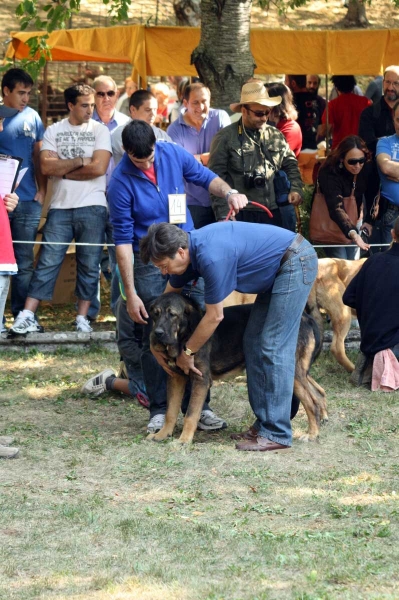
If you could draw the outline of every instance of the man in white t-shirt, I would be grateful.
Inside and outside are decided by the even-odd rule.
[[[78,299],[77,332],[92,332],[86,316],[92,299],[97,295],[98,267],[104,242],[107,213],[105,192],[106,186],[105,174],[111,157],[111,147],[109,131],[104,125],[93,120],[94,100],[94,90],[88,85],[78,84],[65,89],[64,96],[69,113],[67,118],[51,126],[46,130],[41,151],[40,160],[42,173],[52,178],[52,194],[42,240],[47,243],[42,246],[36,269],[30,284],[24,310],[19,313],[11,330],[16,335],[38,330],[34,317],[41,300],[51,300],[58,274],[69,244],[74,239],[77,243],[90,244],[76,247],[77,274],[76,293]]]

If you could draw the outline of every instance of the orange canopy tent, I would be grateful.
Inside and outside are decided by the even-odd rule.
[[[399,52],[399,30],[302,31],[253,29],[251,33],[251,50],[257,66],[256,74],[277,73],[311,73],[376,75],[383,72],[385,66],[397,63]],[[140,25],[100,28],[60,30],[50,34],[48,43],[52,49],[52,61],[81,61],[123,63],[131,63],[145,84],[147,76],[196,75],[195,67],[190,64],[191,53],[200,41],[200,29],[185,27],[148,27]],[[6,53],[6,58],[19,59],[28,57],[29,49],[25,42],[31,37],[44,32],[14,33]]]

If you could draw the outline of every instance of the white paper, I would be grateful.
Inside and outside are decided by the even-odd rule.
[[[168,194],[169,208],[169,222],[173,224],[177,224],[186,223],[186,194]]]
[[[11,157],[6,157],[2,156],[0,159],[0,196],[3,197],[11,192],[16,173],[19,166],[19,161]]]

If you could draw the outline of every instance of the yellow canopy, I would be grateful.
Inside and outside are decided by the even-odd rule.
[[[384,67],[398,62],[399,50],[399,30],[298,31],[254,29],[251,33],[251,50],[257,66],[256,74],[283,73],[300,74],[311,73],[376,75],[383,72]],[[52,49],[52,61],[120,62],[133,64],[144,83],[148,75],[158,76],[179,75],[195,76],[196,72],[194,66],[190,64],[190,56],[200,39],[200,29],[187,27],[149,27],[136,25],[104,28],[62,30],[51,33],[48,42]],[[15,59],[26,58],[29,51],[26,40],[35,35],[43,35],[43,31],[42,32],[14,33],[6,53],[7,58]]]

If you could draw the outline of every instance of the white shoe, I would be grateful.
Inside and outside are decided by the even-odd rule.
[[[82,332],[89,333],[93,331],[89,321],[85,316],[81,315],[77,315],[75,323],[76,324],[76,328],[78,332]]]
[[[201,412],[201,416],[197,426],[198,429],[207,431],[218,430],[227,428],[227,423],[222,419],[217,416],[213,411],[208,409]]]
[[[10,332],[20,335],[25,335],[31,332],[42,332],[44,329],[39,326],[34,314],[30,311],[26,311],[24,310],[19,313],[10,329]]]
[[[147,426],[147,433],[152,434],[154,434],[161,430],[164,425],[165,421],[165,414],[155,414],[150,420]]]
[[[115,376],[115,372],[111,369],[107,369],[102,372],[91,378],[83,385],[81,389],[81,393],[89,394],[91,395],[98,396],[102,394],[107,391],[106,384],[106,379],[111,376]]]

